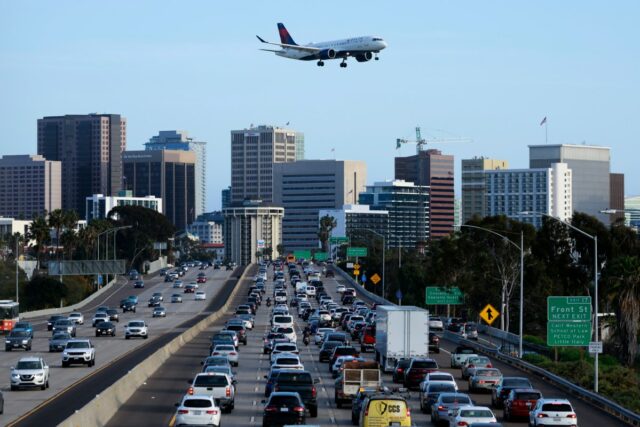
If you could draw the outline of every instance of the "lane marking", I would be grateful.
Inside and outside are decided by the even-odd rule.
[[[175,424],[176,419],[176,415],[174,414],[171,419],[169,423],[169,427],[173,427]]]

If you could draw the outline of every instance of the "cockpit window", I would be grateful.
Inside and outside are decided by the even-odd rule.
[[[372,38],[372,41],[383,41],[383,39],[381,38],[374,38],[376,37]]]

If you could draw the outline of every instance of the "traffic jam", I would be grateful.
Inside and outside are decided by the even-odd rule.
[[[199,371],[190,382],[177,408],[171,425],[205,425],[238,424],[241,411],[244,425],[260,424],[265,426],[304,425],[358,425],[362,427],[432,425],[452,426],[549,425],[578,426],[578,419],[570,400],[544,396],[524,374],[505,376],[489,359],[469,346],[441,346],[441,334],[445,329],[473,336],[474,328],[461,323],[461,319],[430,317],[427,311],[419,307],[369,304],[357,291],[333,280],[334,271],[323,264],[275,262],[261,265],[247,292],[246,301],[236,307],[233,314],[212,334],[208,351],[203,355]],[[252,385],[238,378],[247,376],[243,369],[259,369]]]

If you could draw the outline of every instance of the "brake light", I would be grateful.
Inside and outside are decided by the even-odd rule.
[[[238,354],[235,352],[230,352],[229,355],[230,355],[234,356]]]
[[[548,417],[548,415],[544,413],[538,413],[537,416],[537,418],[544,418]]]
[[[207,410],[206,413],[210,415],[217,415],[218,413],[218,411],[216,410]]]
[[[225,393],[226,397],[230,397],[231,393],[231,391],[230,387],[227,386],[225,389]]]
[[[459,426],[468,426],[468,423],[464,421],[460,421],[456,424]]]
[[[487,368],[492,368],[492,364],[490,362],[487,366]]]
[[[567,417],[568,418],[577,418],[577,415],[574,413],[570,413],[572,414],[568,414]]]
[[[216,351],[212,353],[214,354],[212,355],[219,355],[220,353]]]
[[[187,410],[183,409],[179,409],[178,412],[180,414],[187,414],[190,412]]]
[[[314,398],[315,398],[317,394],[317,390],[316,390],[315,386],[313,386],[311,391],[313,399]]]
[[[298,407],[295,407],[292,409],[296,412],[304,412],[305,410],[305,408],[300,406],[296,406]]]
[[[272,406],[268,406],[266,407],[265,408],[265,412],[276,412],[277,410],[277,408]]]
[[[409,417],[411,416],[411,411],[409,407],[410,406],[406,406],[406,416]]]
[[[468,368],[472,368],[476,367],[472,364],[468,365]]]
[[[403,371],[403,368],[397,368],[397,372],[400,373],[404,372]]]
[[[193,395],[194,391],[193,387],[189,387],[188,392],[186,392],[190,395]]]

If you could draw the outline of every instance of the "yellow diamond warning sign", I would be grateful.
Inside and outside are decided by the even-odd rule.
[[[377,285],[380,281],[381,279],[380,277],[377,273],[372,276],[371,277],[370,279],[373,283]]]
[[[500,315],[500,314],[491,304],[487,304],[480,312],[480,316],[487,324],[491,325]]]

